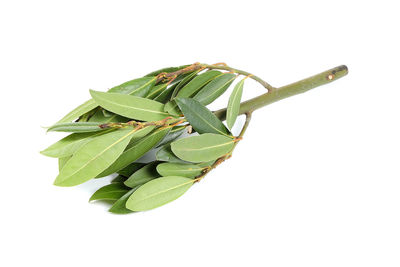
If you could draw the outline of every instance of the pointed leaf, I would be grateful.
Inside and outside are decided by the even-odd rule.
[[[146,97],[146,98],[151,99],[153,99],[162,92],[165,91],[168,86],[168,83],[163,83],[165,84],[160,84],[153,87],[150,91]]]
[[[120,170],[124,168],[141,157],[150,150],[157,145],[158,142],[163,139],[170,129],[167,128],[163,129],[159,129],[155,131],[147,136],[129,145],[127,148],[116,161],[100,174],[99,173],[98,177],[103,177],[111,174]]]
[[[136,186],[144,184],[153,179],[160,177],[156,169],[158,162],[151,162],[134,173],[124,182],[125,185],[131,188],[135,188]]]
[[[63,132],[72,132],[77,133],[94,132],[103,131],[104,129],[99,127],[99,123],[95,122],[73,122],[71,123],[64,123],[56,124],[48,128],[48,132],[52,131]]]
[[[171,115],[164,112],[164,104],[152,100],[134,96],[120,94],[99,92],[91,90],[90,92],[92,96],[98,104],[104,108],[122,116],[138,120],[151,121],[156,121],[161,120]]]
[[[53,184],[60,186],[72,186],[80,184],[93,178],[112,164],[122,153],[129,142],[135,131],[131,129],[121,129],[97,137],[93,139],[79,149],[65,165]]]
[[[127,82],[118,86],[112,88],[108,91],[111,92],[125,94],[129,94],[138,96],[142,96],[146,95],[151,86],[153,86],[156,80],[156,77],[148,77],[144,78],[141,78]],[[57,124],[61,123],[70,122],[89,112],[98,106],[98,105],[92,98],[70,112],[59,121],[58,120]]]
[[[112,88],[107,91],[110,93],[114,93],[125,94],[139,97],[143,97],[147,95],[149,91],[154,85],[156,81],[156,77],[143,77],[126,82],[118,86]]]
[[[199,133],[213,133],[225,135],[228,135],[229,133],[223,123],[209,110],[199,102],[196,100],[188,98],[177,98],[176,100],[185,117],[196,131]]]
[[[181,159],[186,161],[195,162],[204,162],[214,160],[227,154],[233,149],[234,143],[234,139],[230,137],[225,136],[216,134],[207,133],[202,135],[189,137],[181,139],[175,141],[171,144],[171,148],[175,155]]]
[[[168,67],[157,70],[150,73],[144,76],[147,77],[152,76],[156,76],[161,73],[165,72],[167,73],[174,72],[176,71],[187,67],[191,65],[181,65],[183,66],[173,67]]]
[[[162,176],[180,176],[190,178],[194,178],[202,173],[202,172],[205,168],[194,164],[176,163],[162,163],[157,166],[157,172]]]
[[[223,94],[232,83],[237,76],[234,74],[229,73],[225,73],[217,77],[205,86],[194,96],[194,100],[195,99],[204,105],[207,105],[211,103],[216,99]]]
[[[130,190],[114,203],[109,210],[109,212],[116,214],[126,214],[134,212],[126,208],[126,203],[129,198],[138,187],[139,189],[139,186]]]
[[[61,171],[61,170],[65,165],[67,161],[72,157],[70,156],[66,156],[68,157],[59,158],[58,161],[59,171]]]
[[[129,177],[135,172],[144,166],[145,166],[145,163],[141,163],[135,162],[129,165],[121,170],[120,169],[117,173],[123,176],[128,177]]]
[[[95,108],[98,106],[93,99],[90,99],[73,110],[66,115],[60,120],[56,123],[58,124],[63,123],[70,122],[76,119]]]
[[[155,179],[145,184],[140,187],[131,195],[126,203],[127,208],[133,211],[143,211],[153,209],[168,203],[176,199],[182,195],[190,188],[194,181],[195,180],[183,177],[175,176],[168,176]]]
[[[200,89],[211,81],[218,76],[222,74],[220,71],[212,70],[210,70],[199,75],[194,78],[188,83],[177,93],[176,97],[185,98],[189,98],[196,94]]]
[[[173,127],[167,135],[158,143],[156,147],[159,147],[169,143],[177,139],[178,138],[185,132],[186,126],[175,126],[177,127]]]
[[[120,198],[129,191],[129,188],[127,187],[122,183],[113,183],[108,185],[107,185],[99,189],[93,194],[89,200],[89,201],[102,200],[117,200]]]
[[[245,79],[243,79],[238,83],[236,84],[229,99],[227,110],[227,125],[231,130],[236,120],[239,113],[241,97],[242,97],[243,87]]]
[[[178,163],[184,163],[186,162],[182,160],[175,156],[176,155],[172,152],[170,144],[168,144],[164,146],[156,153],[156,158],[158,161],[162,161]]]

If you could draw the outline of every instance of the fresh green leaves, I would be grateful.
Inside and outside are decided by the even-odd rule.
[[[60,120],[56,123],[58,124],[63,123],[70,122],[75,119],[79,118],[81,116],[97,107],[97,105],[93,99],[90,99],[73,110],[66,115]]]
[[[242,97],[243,87],[245,79],[243,79],[238,83],[236,84],[229,99],[227,110],[227,116],[226,114],[227,120],[227,125],[231,130],[236,120],[239,113],[241,97]]]
[[[48,128],[48,132],[52,131],[65,132],[72,132],[77,133],[92,132],[103,131],[104,129],[100,127],[98,122],[76,122],[72,123],[62,123],[56,124]]]
[[[229,135],[228,131],[221,121],[209,110],[199,102],[193,99],[187,98],[179,98],[176,100],[185,117],[196,131],[199,133],[213,133],[225,135]]]
[[[129,191],[129,188],[127,187],[122,183],[113,183],[108,185],[107,185],[99,189],[93,194],[89,200],[89,201],[100,200],[117,200],[120,198]]]
[[[139,185],[140,185],[144,184],[153,179],[160,177],[160,176],[157,171],[156,168],[158,164],[157,162],[152,162],[143,167],[131,175],[124,183],[127,186],[133,188]]]
[[[100,136],[90,141],[84,145],[66,162],[65,166],[61,169],[60,173],[53,184],[60,186],[72,186],[80,184],[95,177],[109,166],[120,156],[132,137],[136,130],[128,129],[119,130],[106,134]]]
[[[229,86],[230,86],[237,76],[235,74],[229,73],[225,73],[217,77],[201,89],[194,97],[194,99],[198,101],[204,105],[207,105],[211,103],[225,92]]]
[[[95,91],[91,90],[90,92],[94,100],[101,106],[106,109],[119,115],[138,120],[149,121],[153,121],[162,120],[170,115],[164,111],[164,104],[160,103],[156,101],[144,98],[133,96],[114,93],[107,93]]]
[[[180,159],[191,162],[204,162],[214,160],[227,154],[230,153],[234,146],[234,139],[223,135],[214,134],[210,133],[206,133],[198,136],[194,136],[182,139],[175,141],[171,144],[171,148],[174,154],[178,156]]]
[[[205,85],[211,81],[216,77],[222,74],[220,73],[222,72],[214,70],[210,70],[210,71],[205,72],[197,76],[183,87],[177,94],[176,97],[185,98],[191,97],[195,94]]]
[[[187,178],[178,176],[169,176],[155,179],[147,183],[140,187],[131,195],[126,203],[127,208],[133,211],[143,211],[153,209],[168,203],[176,199],[182,195],[191,187],[195,180]]]
[[[157,166],[157,171],[160,175],[165,176],[180,176],[190,178],[194,178],[202,173],[202,172],[205,168],[198,165],[193,164],[177,163],[162,163]]]

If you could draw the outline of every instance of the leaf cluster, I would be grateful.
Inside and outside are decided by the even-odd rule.
[[[158,70],[143,77],[129,81],[103,92],[89,90],[92,98],[70,112],[47,130],[71,133],[42,151],[43,155],[58,159],[59,173],[54,182],[58,186],[75,186],[94,178],[101,178],[113,174],[117,174],[110,184],[99,189],[91,196],[90,201],[106,201],[111,203],[110,212],[122,214],[153,209],[176,199],[186,192],[194,183],[202,179],[208,172],[230,156],[238,140],[230,131],[234,124],[239,113],[244,80],[237,83],[229,99],[227,110],[227,126],[206,107],[224,93],[238,76],[232,73],[202,68],[193,69],[188,65]],[[149,162],[142,162],[140,158],[154,150],[155,159]],[[169,79],[164,79],[166,73],[180,73]]]

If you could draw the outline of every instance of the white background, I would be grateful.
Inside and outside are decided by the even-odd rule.
[[[399,153],[400,145],[399,30],[400,20],[396,1],[168,1],[2,1],[0,5],[0,22],[1,166],[1,266],[163,266],[400,266],[400,188]],[[193,63],[197,61],[211,64],[222,61],[260,76],[275,86],[282,86],[341,64],[349,65],[349,75],[339,81],[266,107],[254,113],[250,128],[231,159],[219,167],[177,201],[152,211],[123,216],[109,214],[105,205],[87,203],[91,194],[109,180],[92,182],[73,188],[61,188],[51,185],[57,174],[56,160],[39,155],[39,151],[56,141],[62,135],[45,132],[40,126],[49,126],[71,109],[89,98],[88,89],[104,90],[162,67]],[[245,87],[245,98],[263,93],[265,89],[250,80]],[[228,93],[212,107],[227,105]]]

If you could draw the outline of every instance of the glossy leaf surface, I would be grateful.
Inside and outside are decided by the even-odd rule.
[[[198,136],[194,136],[181,139],[175,141],[171,144],[171,148],[174,154],[183,160],[193,162],[205,162],[209,161],[214,160],[228,153],[233,149],[234,143],[234,139],[223,135],[214,134],[210,133],[206,133]]]
[[[234,74],[229,73],[225,73],[217,77],[205,86],[194,96],[194,100],[195,99],[204,105],[207,105],[211,103],[225,92],[232,83],[236,77],[236,75]]]
[[[194,164],[176,163],[162,163],[157,166],[157,172],[162,176],[180,176],[190,178],[194,178],[202,173],[202,172],[204,168]]]
[[[190,98],[177,98],[176,100],[185,117],[196,131],[199,133],[213,133],[225,135],[228,135],[229,133],[225,126],[214,114],[198,101]]]
[[[127,148],[116,161],[100,174],[99,173],[99,177],[103,177],[111,174],[120,170],[124,168],[141,157],[150,150],[155,147],[158,142],[163,139],[170,129],[165,129],[159,129],[155,131],[147,136],[131,144]]]
[[[136,187],[136,186],[144,184],[153,179],[160,177],[159,173],[157,172],[156,168],[158,164],[157,162],[152,162],[143,167],[134,173],[126,180],[124,184],[129,187],[132,188]]]
[[[122,116],[138,120],[149,121],[155,121],[163,119],[169,116],[169,114],[164,112],[164,104],[152,100],[134,96],[120,94],[99,92],[91,90],[91,94],[97,103],[104,108]]]
[[[108,167],[121,155],[135,131],[131,129],[124,129],[115,131],[96,137],[81,147],[64,166],[53,184],[60,186],[72,186],[80,184],[93,178]]]
[[[129,191],[129,188],[127,187],[122,183],[113,183],[108,185],[107,185],[99,189],[93,194],[89,200],[89,201],[102,200],[117,200],[120,198]]]
[[[227,124],[231,130],[236,120],[239,113],[241,97],[242,97],[243,87],[245,79],[242,79],[240,82],[235,85],[234,90],[233,90],[229,99],[226,116]]]
[[[190,188],[194,181],[195,180],[184,177],[174,176],[168,176],[155,179],[145,184],[140,187],[131,195],[126,203],[127,208],[133,211],[143,211],[153,209],[168,203],[176,199],[182,195]]]

